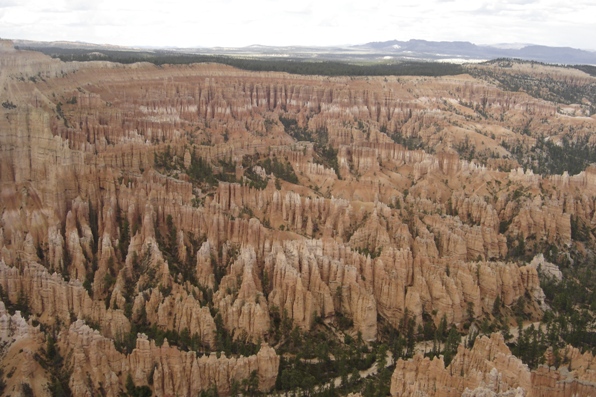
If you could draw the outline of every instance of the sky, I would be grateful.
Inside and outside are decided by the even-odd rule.
[[[300,45],[317,46],[359,44],[375,41],[421,39],[439,41],[469,41],[477,44],[526,43],[596,50],[596,0],[506,0],[502,1],[424,0],[301,0],[193,0],[0,0],[0,38],[48,41],[80,41],[92,43],[132,46],[211,47],[215,46],[236,47],[258,44],[265,45]]]

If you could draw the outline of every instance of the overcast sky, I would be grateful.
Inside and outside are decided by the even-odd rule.
[[[0,37],[5,38],[50,41],[62,40],[140,46],[244,46],[253,44],[274,45],[325,45],[358,44],[374,41],[421,39],[444,41],[460,40],[483,44],[508,43],[528,43],[589,49],[596,49],[596,0],[548,0],[465,1],[459,0],[344,0],[292,0],[160,0],[0,0]]]

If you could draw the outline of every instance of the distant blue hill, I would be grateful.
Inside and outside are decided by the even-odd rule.
[[[566,47],[553,47],[538,45],[527,45],[520,48],[504,48],[496,46],[478,45],[469,42],[457,41],[440,41],[413,40],[405,41],[392,40],[383,42],[372,42],[354,47],[364,50],[368,50],[396,57],[405,57],[431,59],[453,58],[474,59],[517,58],[548,63],[569,64],[589,64],[596,65],[596,52]]]

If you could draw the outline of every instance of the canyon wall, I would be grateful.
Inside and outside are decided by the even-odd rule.
[[[274,389],[280,361],[275,328],[281,318],[302,332],[338,328],[341,320],[349,320],[343,332],[371,343],[381,337],[381,322],[397,329],[405,318],[437,324],[444,318],[460,330],[474,322],[492,319],[496,301],[508,315],[521,301],[535,320],[547,309],[537,266],[527,262],[547,245],[569,246],[576,222],[595,227],[596,170],[590,166],[578,175],[541,175],[516,167],[504,171],[498,164],[514,165],[506,144],[531,145],[536,136],[571,127],[578,136],[593,130],[595,119],[562,117],[555,105],[520,92],[510,92],[466,75],[443,77],[327,77],[244,71],[217,64],[170,65],[61,62],[37,53],[13,50],[7,43],[0,50],[0,86],[4,93],[0,121],[0,284],[4,303],[28,307],[29,324],[1,311],[4,324],[20,323],[44,343],[32,320],[57,329],[59,350],[72,371],[68,384],[75,395],[90,395],[97,389],[114,396],[124,390],[129,372],[136,387],[148,386],[155,395],[194,395],[215,385],[222,396],[256,373],[260,392]],[[564,384],[564,373],[542,369],[530,373],[496,336],[478,339],[472,350],[462,349],[447,368],[439,358],[399,361],[392,382],[393,395],[474,395],[534,393]],[[231,343],[260,347],[257,354],[221,353]],[[466,158],[464,148],[472,145],[494,162]],[[192,339],[195,351],[181,345],[182,334]],[[534,136],[520,133],[530,127]]]

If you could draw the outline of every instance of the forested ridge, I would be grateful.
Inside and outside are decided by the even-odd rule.
[[[81,61],[102,60],[127,64],[138,62],[149,62],[157,65],[172,64],[219,63],[245,70],[256,71],[284,72],[303,75],[344,76],[404,76],[408,75],[423,76],[435,76],[456,75],[464,72],[462,67],[454,64],[438,62],[406,61],[381,62],[375,61],[364,64],[358,64],[336,61],[315,61],[299,59],[289,60],[284,58],[259,59],[228,56],[187,54],[165,51],[146,52],[105,50],[99,52],[79,49],[70,49],[39,47],[23,47],[22,49],[39,51],[63,61]]]

